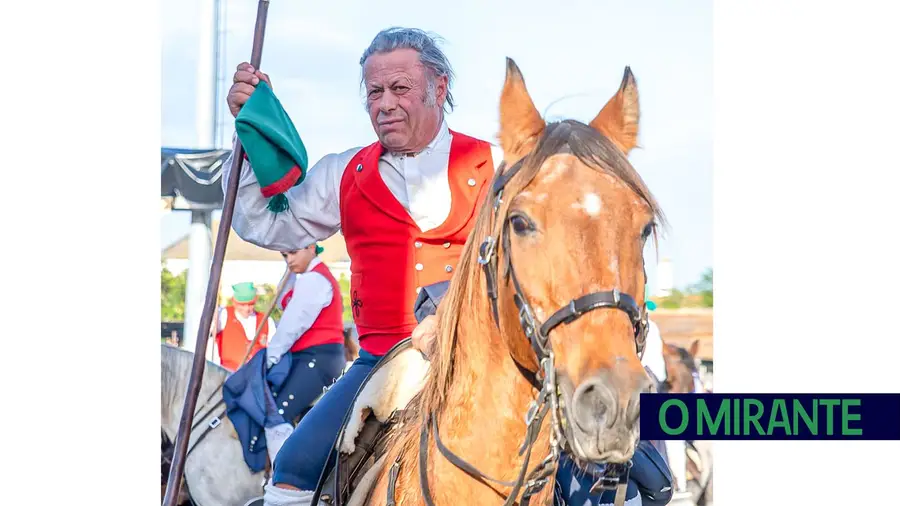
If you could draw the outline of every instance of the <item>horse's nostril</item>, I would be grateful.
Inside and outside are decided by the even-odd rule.
[[[608,418],[609,408],[613,406],[615,401],[611,391],[598,380],[592,379],[584,382],[577,388],[573,397],[573,408],[574,420],[580,429],[587,431],[596,431],[603,427]]]

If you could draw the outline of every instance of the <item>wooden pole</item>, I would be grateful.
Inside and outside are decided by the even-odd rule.
[[[227,242],[232,222],[234,208],[244,157],[243,147],[238,139],[233,154],[233,165],[224,200],[211,267],[205,302],[199,327],[192,369],[178,431],[174,445],[174,454],[168,477],[166,493],[162,506],[176,506],[184,469],[185,459],[196,405],[201,387],[209,331],[215,311],[218,290]],[[250,64],[255,70],[260,68],[269,0],[259,0]]]

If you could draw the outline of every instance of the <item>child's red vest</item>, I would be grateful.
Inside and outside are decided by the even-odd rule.
[[[329,305],[322,309],[310,328],[303,333],[290,349],[290,352],[297,352],[310,347],[325,344],[343,344],[343,302],[339,284],[324,263],[319,263],[309,272],[315,272],[320,274],[328,280],[332,287],[332,299]],[[282,299],[281,303],[282,311],[286,308],[295,293],[292,288]]]
[[[227,317],[225,326],[215,337],[221,365],[234,372],[239,367],[253,336],[247,336],[241,323],[236,317],[234,307],[230,306],[226,308]],[[264,324],[259,337],[248,356],[248,360],[260,350],[264,349],[268,338],[268,321],[263,322],[264,314],[256,312],[256,321],[255,328],[259,328],[260,323]]]
[[[350,161],[343,174],[340,187],[340,209],[342,230],[351,262],[351,308],[358,332],[360,347],[375,355],[382,355],[398,342],[410,336],[417,323],[412,309],[420,287],[451,279],[456,268],[458,257],[476,219],[477,210],[484,199],[494,170],[489,143],[452,131],[448,173],[452,200],[449,215],[441,225],[424,234],[384,183],[377,166],[384,148],[377,142],[360,150]]]

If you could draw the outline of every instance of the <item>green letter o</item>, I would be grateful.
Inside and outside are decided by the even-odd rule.
[[[689,421],[689,416],[687,406],[681,401],[677,399],[668,399],[661,405],[659,416],[659,422],[662,429],[667,435],[677,435],[682,433],[687,428]],[[673,405],[677,406],[682,411],[682,420],[677,429],[672,429],[666,422],[666,409]]]

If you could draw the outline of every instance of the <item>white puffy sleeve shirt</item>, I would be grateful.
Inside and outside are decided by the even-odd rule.
[[[267,249],[282,251],[292,251],[326,239],[340,230],[340,184],[346,165],[362,147],[356,147],[340,153],[327,155],[311,167],[305,180],[285,193],[289,203],[289,210],[281,213],[273,213],[267,209],[268,199],[262,196],[259,185],[248,160],[242,167],[232,226],[239,237],[248,242]],[[435,138],[423,151],[413,156],[384,152],[379,161],[379,171],[387,187],[423,231],[431,230],[445,221],[450,212],[451,196],[448,174],[449,153],[452,136],[445,121]],[[232,175],[233,153],[223,164],[222,184],[225,190]],[[492,156],[495,169],[501,163],[503,155],[499,147],[492,145]]]

